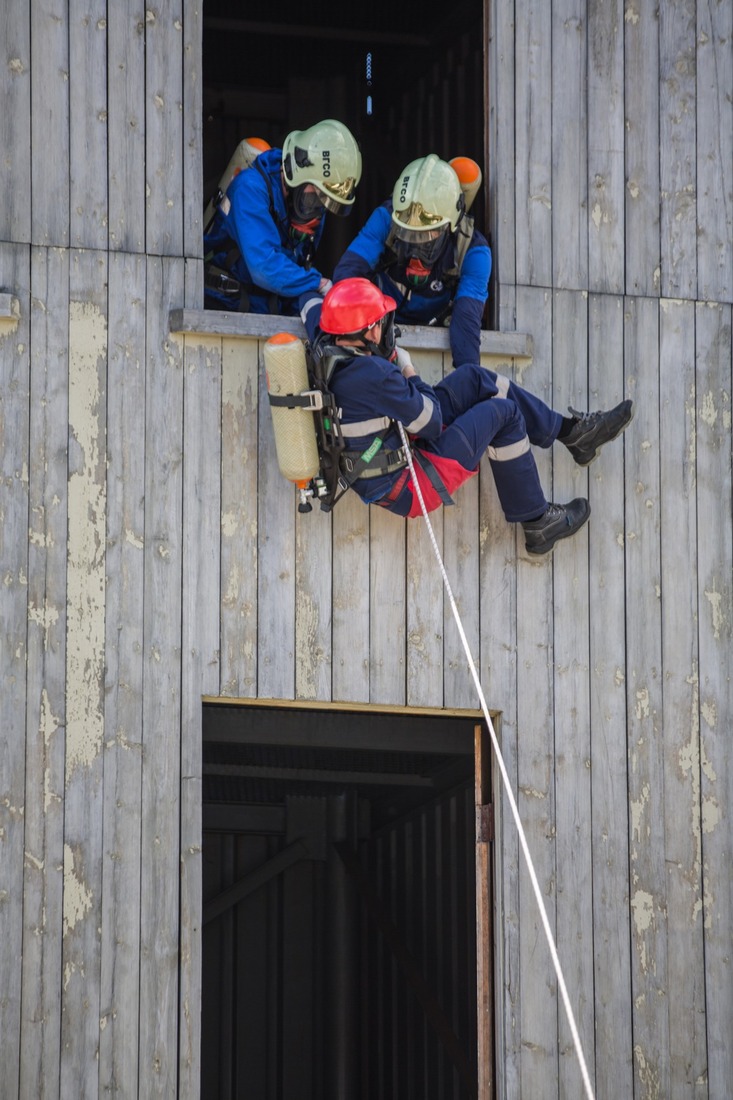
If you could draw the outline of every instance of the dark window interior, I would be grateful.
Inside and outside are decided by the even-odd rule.
[[[329,218],[319,253],[319,267],[328,274],[373,209],[388,196],[401,169],[412,160],[433,151],[446,160],[463,154],[482,165],[485,185],[471,212],[487,238],[488,177],[485,126],[484,2],[475,0],[439,7],[388,4],[379,0],[357,7],[328,0],[312,5],[283,0],[271,10],[259,9],[254,19],[247,8],[224,0],[204,0],[203,77],[204,198],[208,200],[240,139],[255,136],[279,148],[288,132],[330,117],[344,122],[356,136],[362,149],[364,169],[351,217],[344,219]]]
[[[303,709],[294,706],[227,705],[224,701],[203,707],[203,893],[202,1100],[252,1096],[262,1100],[317,1100],[344,1095],[356,1100],[418,1096],[426,1100],[467,1100],[476,1094],[477,1049],[476,862],[474,784],[474,717]]]

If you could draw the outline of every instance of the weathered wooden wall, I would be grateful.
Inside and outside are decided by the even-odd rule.
[[[260,368],[261,340],[170,334],[170,311],[200,305],[200,8],[191,0],[162,6],[52,0],[42,6],[13,0],[2,7],[0,301],[18,300],[0,320],[0,1046],[0,1097],[198,1096],[199,1042],[201,695],[216,695],[473,707],[474,694],[425,530],[346,498],[332,516],[300,516],[276,466]],[[563,453],[538,455],[544,483],[557,500],[588,491],[594,509],[589,528],[545,561],[530,561],[501,516],[488,470],[461,491],[460,506],[436,518],[436,531],[490,703],[501,710],[504,743],[598,1096],[723,1098],[733,1081],[731,664],[733,534],[731,524],[731,310],[733,302],[733,12],[729,3],[516,2],[492,5],[489,57],[492,215],[501,329],[532,333],[535,355],[524,381],[556,406],[602,407],[633,396],[637,419],[586,474]],[[579,1094],[578,1069],[513,827],[506,821],[500,854],[500,1095],[541,1100]],[[416,352],[430,378],[444,371],[441,351]]]
[[[598,1097],[723,1097],[733,1088],[733,1057],[728,1039],[733,1025],[733,895],[728,867],[733,851],[731,504],[731,304],[733,300],[733,10],[730,4],[517,0],[513,5],[492,4],[489,76],[492,195],[502,328],[530,331],[536,341],[531,383],[556,407],[607,407],[626,395],[635,400],[636,417],[621,443],[611,444],[587,475],[556,454],[551,476],[556,499],[588,491],[594,512],[586,533],[541,565],[519,560],[496,607],[508,653],[486,664],[492,702],[503,710],[504,738]],[[538,1098],[580,1095],[577,1062],[569,1053],[570,1037],[511,828],[503,848],[505,1095]]]

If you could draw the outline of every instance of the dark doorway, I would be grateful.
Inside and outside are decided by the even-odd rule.
[[[203,716],[204,825],[202,1064],[202,1100],[256,1097],[260,1100],[365,1100],[418,1097],[422,1100],[466,1100],[477,1095],[479,1041],[477,1035],[475,717],[461,715],[269,705],[207,704]],[[487,880],[481,898],[490,910]]]
[[[205,0],[203,11],[203,138],[205,202],[215,192],[220,176],[241,138],[259,137],[278,148],[288,133],[329,117],[343,121],[355,134],[363,152],[364,173],[350,218],[329,218],[319,252],[319,267],[329,273],[373,209],[389,196],[400,170],[413,159],[433,151],[446,160],[460,155],[474,159],[484,168],[483,198],[471,208],[479,229],[489,238],[484,41],[484,0],[465,0],[436,11],[377,0],[358,9],[328,0],[311,5],[285,0],[256,20],[225,0]]]

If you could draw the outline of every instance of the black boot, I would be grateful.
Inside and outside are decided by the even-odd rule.
[[[597,457],[599,449],[606,443],[616,438],[626,428],[633,418],[632,400],[625,400],[608,412],[581,413],[571,408],[568,410],[577,421],[561,440],[569,450],[578,465],[587,466]]]
[[[576,533],[587,522],[591,511],[589,503],[585,498],[577,498],[564,505],[550,503],[543,514],[539,519],[522,523],[525,536],[525,546],[528,553],[535,555],[542,555],[551,551],[555,543]]]

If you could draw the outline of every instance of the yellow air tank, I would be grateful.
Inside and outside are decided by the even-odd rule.
[[[278,399],[278,404],[270,404],[279,468],[284,477],[302,489],[318,474],[320,466],[313,411],[301,405],[287,406],[279,403],[282,398],[299,395],[310,390],[304,344],[297,336],[287,333],[277,333],[264,343],[264,357],[268,395]]]
[[[232,179],[244,169],[250,166],[260,153],[271,149],[270,145],[263,139],[255,137],[251,137],[240,141],[218,184],[218,189],[222,196],[225,196]],[[203,221],[204,228],[208,228],[215,214],[214,203],[211,199],[206,208]]]
[[[482,183],[482,174],[481,169],[477,162],[468,157],[456,157],[449,162],[458,177],[464,195],[466,211],[468,212]]]

